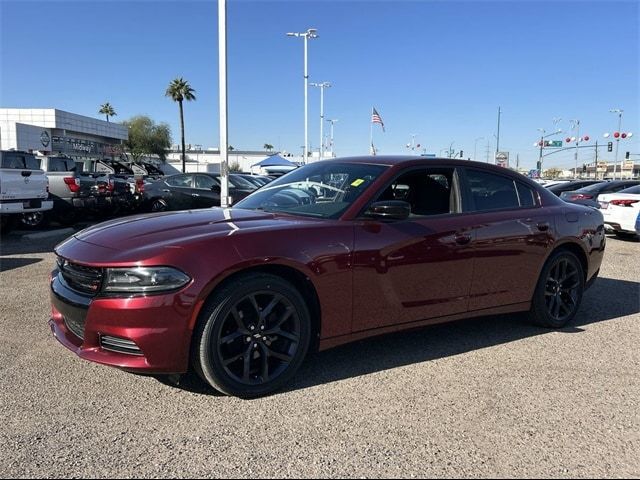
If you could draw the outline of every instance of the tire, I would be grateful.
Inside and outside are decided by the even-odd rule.
[[[243,398],[255,398],[269,394],[282,388],[295,374],[300,367],[308,351],[311,335],[311,318],[303,297],[295,287],[280,277],[267,274],[242,275],[213,293],[203,308],[195,331],[192,352],[192,362],[195,369],[204,381],[222,393]]]
[[[537,325],[549,328],[562,328],[572,321],[578,311],[581,301],[585,286],[585,274],[581,263],[574,253],[561,249],[550,257],[543,268],[535,290],[529,315],[530,320]]]
[[[153,212],[161,212],[166,211],[168,210],[168,206],[167,202],[163,199],[155,199],[151,202],[150,211]]]
[[[21,214],[20,219],[20,227],[30,230],[35,230],[39,229],[44,228],[49,224],[50,219],[48,213],[44,211],[38,211],[34,212],[26,213]]]

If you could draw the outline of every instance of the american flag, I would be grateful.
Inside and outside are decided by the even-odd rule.
[[[381,125],[383,132],[385,131],[384,126],[384,124],[380,116],[374,107],[373,109],[372,107],[372,123],[378,123]]]

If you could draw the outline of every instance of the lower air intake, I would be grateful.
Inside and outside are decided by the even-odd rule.
[[[142,352],[138,346],[133,341],[126,339],[116,337],[108,336],[100,336],[100,346],[105,350],[132,355],[142,355]]]

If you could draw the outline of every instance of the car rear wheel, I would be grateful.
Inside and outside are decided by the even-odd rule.
[[[309,346],[311,323],[309,311],[302,296],[294,286],[280,277],[267,274],[255,274],[236,278],[213,295],[209,300],[200,315],[200,321],[194,335],[193,364],[200,376],[215,389],[229,395],[245,398],[254,398],[274,392],[286,384],[298,370],[306,355]]]
[[[168,210],[168,205],[166,201],[162,199],[155,199],[152,201],[151,208],[151,212],[160,212]]]
[[[538,325],[551,328],[561,328],[565,326],[575,317],[580,305],[584,289],[585,278],[582,264],[574,254],[568,251],[559,251],[550,257],[543,269],[537,285],[529,314],[531,320]]]
[[[47,226],[49,222],[49,217],[46,212],[42,211],[23,213],[20,219],[21,223],[21,226],[27,229],[36,229],[43,228]]]

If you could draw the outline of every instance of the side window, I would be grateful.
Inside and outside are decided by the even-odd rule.
[[[454,168],[425,168],[423,169],[414,169],[401,175],[379,195],[377,201],[400,200],[409,203],[411,207],[411,216],[425,216],[455,213],[457,209],[457,196],[454,187]]]
[[[211,190],[216,183],[213,178],[206,175],[195,175],[195,188],[200,189]]]
[[[521,207],[525,207],[526,208],[531,207],[535,207],[536,203],[535,198],[536,198],[535,193],[532,189],[519,182],[516,182],[517,191]]]
[[[175,187],[191,188],[191,176],[183,174],[184,175],[178,175],[169,178],[165,181],[167,185]]]
[[[63,160],[55,158],[49,158],[48,167],[48,171],[53,172],[60,172],[67,171],[66,166],[66,162]]]
[[[505,209],[519,208],[520,204],[514,180],[504,176],[473,169],[469,169],[465,172],[475,211],[483,211]]]

